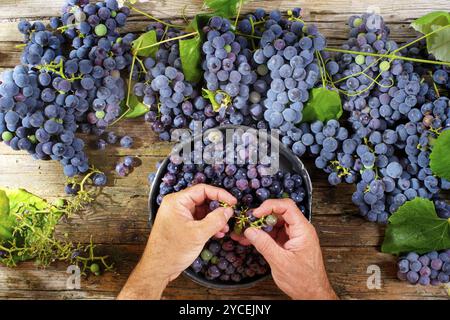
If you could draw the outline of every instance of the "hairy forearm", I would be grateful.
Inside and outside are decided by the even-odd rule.
[[[136,267],[130,276],[125,285],[116,299],[123,300],[157,300],[161,298],[163,292],[169,281],[168,278],[161,276],[156,267],[146,264],[141,261]]]

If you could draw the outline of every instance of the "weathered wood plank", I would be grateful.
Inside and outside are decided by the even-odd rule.
[[[323,247],[324,257],[330,280],[334,288],[340,297],[344,299],[448,299],[445,286],[437,287],[428,287],[408,285],[395,279],[395,258],[389,255],[379,253],[377,247],[351,248],[335,248]],[[24,263],[15,269],[0,268],[0,298],[15,299],[99,299],[113,299],[122,287],[143,249],[141,245],[129,246],[122,245],[113,247],[101,248],[102,252],[109,253],[118,261],[116,273],[107,273],[100,277],[90,277],[81,279],[81,291],[72,291],[66,289],[67,276],[65,264],[59,263],[44,270],[37,269],[32,263]],[[241,289],[237,291],[229,291],[208,289],[196,284],[185,277],[181,276],[170,284],[164,294],[164,299],[285,299],[286,297],[275,285],[271,278],[249,289]],[[380,266],[381,276],[381,288],[371,290],[367,289],[367,268],[370,264]]]
[[[377,11],[384,15],[388,21],[409,21],[414,18],[422,15],[433,10],[445,10],[450,8],[448,1],[442,0],[436,0],[432,1],[422,0],[415,1],[413,6],[408,1],[372,0],[351,1],[339,0],[305,2],[297,0],[291,1],[275,1],[265,0],[263,1],[252,1],[246,4],[243,8],[243,12],[247,12],[259,7],[271,10],[275,9],[284,10],[296,7],[301,7],[305,10],[303,14],[306,19],[317,20],[322,20],[333,19],[330,21],[338,21],[341,17],[364,12],[368,10]],[[65,0],[40,1],[26,0],[3,0],[1,6],[0,19],[11,20],[16,20],[22,18],[31,18],[38,19],[58,15]],[[161,18],[168,18],[181,17],[183,13],[188,17],[196,14],[201,10],[203,1],[201,0],[179,0],[175,1],[165,0],[147,0],[143,1],[139,1],[136,6],[143,11],[150,12],[156,17]]]
[[[147,211],[143,210],[135,209],[145,207],[145,204],[139,207],[134,205],[121,206],[123,214],[119,216],[118,212],[108,215],[108,212],[112,212],[114,206],[105,206],[100,210],[70,219],[70,223],[58,225],[57,234],[62,235],[67,233],[72,241],[87,243],[92,234],[96,243],[111,244],[141,244],[146,243],[150,230],[147,222],[148,218]],[[368,222],[357,216],[348,216],[346,217],[334,215],[329,216],[319,215],[313,218],[313,224],[316,228],[323,246],[336,247],[344,246],[349,247],[359,247],[380,245],[384,236],[384,228],[376,224]]]

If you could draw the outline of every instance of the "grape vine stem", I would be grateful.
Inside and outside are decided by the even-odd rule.
[[[179,28],[183,28],[186,26],[171,24],[166,22],[162,20],[150,15],[143,11],[142,11],[131,5],[129,5],[130,9],[145,16],[150,19],[163,24],[170,27]]]
[[[437,61],[421,59],[407,57],[395,55],[396,54],[380,54],[364,52],[355,51],[336,48],[325,48],[324,51],[345,53],[358,55],[369,56],[392,59],[397,59],[415,62],[419,63],[423,63],[434,64],[450,66],[450,62]]]
[[[138,51],[154,47],[164,43],[170,42],[171,41],[183,39],[191,36],[195,36],[199,34],[196,30],[195,32],[190,33],[175,37],[163,40],[149,45],[148,46],[140,47],[135,51],[139,52]]]
[[[237,28],[237,26],[239,18],[243,3],[243,0],[240,0],[239,3],[238,9],[234,24],[235,28]]]
[[[414,62],[421,63],[436,64],[441,65],[450,66],[450,62],[421,59],[414,58],[401,56],[394,54],[397,52],[411,45],[416,42],[428,37],[433,34],[443,30],[450,27],[450,25],[446,25],[435,30],[399,48],[398,48],[390,54],[381,54],[366,52],[355,51],[342,49],[338,48],[325,48],[324,51],[345,53],[358,55],[369,56],[392,59],[392,60],[397,59]]]

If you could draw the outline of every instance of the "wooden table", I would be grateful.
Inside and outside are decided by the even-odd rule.
[[[92,163],[108,174],[109,181],[94,205],[69,221],[59,224],[57,234],[68,233],[73,241],[87,243],[92,234],[96,243],[101,244],[100,251],[111,255],[116,264],[117,272],[82,279],[81,290],[66,290],[66,265],[61,263],[53,265],[44,270],[38,268],[31,262],[23,263],[16,269],[0,268],[0,298],[51,299],[113,299],[120,290],[141,254],[150,230],[147,225],[148,214],[147,205],[147,173],[154,170],[155,163],[169,153],[169,144],[159,142],[148,126],[141,120],[126,120],[112,128],[118,134],[128,134],[135,138],[136,144],[132,150],[110,147],[104,152],[88,150]],[[312,161],[308,160],[307,165],[311,173],[314,187],[313,222],[319,234],[327,269],[333,286],[340,297],[346,299],[448,299],[447,288],[414,286],[396,280],[395,257],[380,253],[380,244],[383,240],[384,228],[361,219],[351,201],[353,185],[342,185],[336,188],[328,185],[325,174],[314,168]],[[414,19],[432,10],[450,10],[450,3],[446,0],[397,0],[371,0],[355,1],[333,0],[318,0],[314,1],[255,1],[245,5],[245,11],[258,7],[287,9],[297,6],[303,7],[306,21],[315,22],[333,45],[339,45],[345,39],[348,28],[345,23],[350,14],[361,14],[370,9],[379,11],[384,17],[391,29],[393,39],[403,42],[416,36],[408,24]],[[64,178],[61,166],[54,162],[35,161],[22,152],[15,152],[2,144],[0,148],[0,185],[14,188],[21,187],[50,200],[63,195]],[[21,18],[32,20],[46,20],[52,16],[57,16],[64,0],[0,0],[0,69],[10,68],[19,63],[20,51],[14,47],[23,39],[15,26]],[[223,291],[206,289],[181,276],[170,284],[164,294],[165,299],[281,299],[287,298],[270,279],[250,289],[235,291]],[[202,0],[147,0],[137,6],[159,18],[180,17],[184,7],[186,16],[191,16],[200,11]],[[143,164],[125,179],[117,178],[114,172],[114,164],[125,155],[139,156]],[[366,284],[369,275],[367,271],[369,265],[378,265],[381,271],[381,288],[369,290]],[[133,14],[127,25],[127,31],[142,31],[148,21],[144,17]]]

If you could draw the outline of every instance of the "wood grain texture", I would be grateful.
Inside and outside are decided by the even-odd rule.
[[[162,159],[170,152],[170,144],[160,142],[143,120],[126,120],[111,129],[120,135],[129,134],[137,140],[132,150],[110,146],[104,153],[89,148],[88,152],[92,163],[107,173],[109,180],[108,185],[102,189],[96,203],[68,221],[62,222],[57,229],[58,236],[67,233],[73,241],[86,243],[92,234],[95,242],[101,244],[100,253],[109,254],[116,265],[116,272],[97,277],[83,278],[81,290],[67,290],[65,284],[68,276],[65,264],[57,263],[44,270],[36,268],[32,262],[23,263],[16,269],[0,268],[0,299],[114,299],[142,253],[149,233],[147,199],[148,193],[147,174],[153,170],[157,161]],[[314,186],[313,207],[313,223],[319,234],[327,269],[334,288],[342,299],[447,299],[446,287],[429,287],[411,286],[396,280],[395,257],[380,253],[379,248],[383,238],[384,228],[361,219],[351,201],[354,185],[343,185],[336,188],[328,185],[325,174],[315,169],[311,159],[306,159],[305,163],[311,174]],[[411,20],[433,10],[450,10],[450,2],[446,0],[421,0],[413,2],[384,0],[368,1],[321,0],[305,2],[295,1],[254,1],[245,6],[244,11],[248,11],[256,7],[288,9],[297,6],[303,7],[306,21],[315,21],[332,44],[340,44],[347,34],[346,21],[349,15],[366,12],[369,7],[377,7],[391,28],[394,40],[406,41],[416,35],[408,26]],[[21,187],[50,200],[63,196],[64,179],[61,166],[53,161],[34,161],[27,154],[14,151],[2,144],[0,148],[0,185],[13,188]],[[23,39],[16,28],[17,21],[23,18],[32,19],[47,19],[58,14],[65,0],[0,0],[0,70],[12,67],[19,62],[20,50],[14,47]],[[238,291],[221,291],[204,288],[181,276],[168,286],[164,294],[164,299],[283,299],[287,298],[269,279],[252,288]],[[202,1],[175,0],[149,0],[138,4],[139,8],[161,18],[179,19],[184,6],[187,17],[200,11]],[[139,156],[143,164],[124,180],[114,175],[114,164],[125,155]],[[378,290],[368,290],[366,283],[368,277],[367,268],[370,264],[380,266],[383,286]],[[141,16],[133,14],[125,31],[142,31],[148,21]]]
[[[335,290],[342,299],[447,299],[447,286],[427,287],[407,285],[396,280],[395,258],[390,255],[379,253],[377,248],[371,247],[323,247],[323,254],[329,276]],[[15,269],[1,269],[0,276],[0,299],[113,299],[117,295],[137,261],[139,256],[143,249],[143,245],[117,245],[100,247],[100,251],[111,255],[119,262],[115,273],[108,273],[100,277],[89,277],[81,279],[81,290],[66,290],[66,283],[68,275],[64,264],[58,263],[44,270],[37,269],[31,262],[24,263]],[[241,299],[286,299],[287,297],[278,289],[270,278],[251,288],[236,290],[216,290],[203,287],[183,276],[181,276],[167,286],[162,299],[212,299],[216,300]],[[374,264],[379,265],[381,273],[381,285],[380,289],[367,290],[367,266]]]

